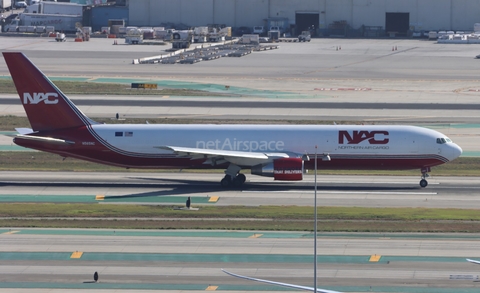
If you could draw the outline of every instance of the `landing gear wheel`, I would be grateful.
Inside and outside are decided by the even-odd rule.
[[[423,167],[421,170],[422,175],[421,177],[420,186],[423,188],[425,188],[428,184],[427,180],[425,179],[430,177],[428,173],[429,171],[430,173],[431,169],[430,167]]]
[[[246,180],[246,176],[243,174],[239,173],[232,181],[232,185],[236,187],[239,187],[243,185]]]
[[[232,185],[235,187],[239,187],[243,184],[242,183],[238,178],[234,178],[232,181]]]
[[[227,175],[220,181],[222,182],[220,182],[222,187],[227,187],[231,185],[232,183],[231,177]]]
[[[241,184],[245,183],[246,179],[246,176],[243,174],[239,173],[236,177],[236,178]]]
[[[427,187],[428,183],[427,180],[423,179],[420,181],[420,186],[423,188]]]

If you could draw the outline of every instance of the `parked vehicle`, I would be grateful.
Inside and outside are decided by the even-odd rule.
[[[310,42],[311,38],[311,35],[309,31],[302,31],[302,32],[298,37],[299,42],[306,42],[304,41]]]
[[[278,26],[271,26],[269,31],[281,31],[280,27]]]
[[[74,15],[83,15],[83,5],[73,3],[51,2],[40,2],[40,3],[29,5],[25,11],[25,13],[50,14]]]
[[[58,33],[57,31],[55,39],[58,42],[64,42],[66,41],[66,37],[64,33]]]
[[[127,32],[125,38],[125,43],[130,44],[139,44],[143,43],[143,32],[139,29],[132,29],[128,31]]]
[[[0,0],[0,12],[5,11],[7,11],[11,9],[12,7],[12,1],[10,0]]]
[[[14,4],[15,8],[26,8],[27,6],[26,2],[24,1],[21,1],[17,2]]]
[[[258,34],[260,35],[264,33],[265,31],[264,32],[264,27],[262,26],[254,26],[253,29],[253,34]]]
[[[5,31],[13,32],[18,31],[26,31],[25,27],[31,27],[27,29],[31,31],[33,27],[54,27],[54,31],[73,32],[77,31],[76,25],[83,22],[83,5],[68,3],[46,2],[40,2],[26,7],[20,15],[9,24],[4,27]],[[21,1],[16,4],[23,2],[27,1]]]
[[[5,31],[9,32],[13,32],[20,31],[20,27],[43,26],[53,26],[55,29],[55,31],[76,32],[76,23],[81,23],[84,18],[80,15],[71,15],[49,14],[21,13],[19,17],[15,19],[9,24],[5,26]]]

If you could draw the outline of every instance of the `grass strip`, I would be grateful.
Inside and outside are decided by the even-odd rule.
[[[107,218],[111,217],[132,218],[154,218],[176,219],[180,218],[219,219],[231,218],[236,219],[301,220],[309,220],[313,218],[314,207],[293,206],[201,206],[199,211],[187,212],[175,209],[169,205],[134,205],[63,203],[1,203],[0,208],[0,217],[11,217],[15,218],[28,217],[52,217],[83,218],[100,217]],[[394,221],[480,221],[480,213],[474,209],[449,209],[415,208],[335,207],[317,207],[318,220],[335,220]]]
[[[131,89],[130,84],[114,83],[85,82],[71,81],[54,81],[55,85],[62,90],[65,94],[74,94],[91,95],[95,94],[102,95],[135,95],[139,96],[146,95],[150,96],[154,95],[159,96],[229,96],[226,94],[199,90],[164,88],[160,88],[156,90],[146,89]],[[0,93],[13,94],[17,92],[13,82],[11,79],[0,79]]]
[[[97,221],[77,219],[67,220],[62,219],[46,220],[10,219],[12,220],[0,220],[0,226],[5,227],[32,228],[63,228],[106,229],[160,229],[164,230],[175,229],[183,229],[194,230],[198,229],[207,230],[227,230],[272,231],[313,231],[313,221],[298,221],[294,222],[284,221],[271,222],[257,221],[223,221],[203,219],[199,220],[171,221],[166,220],[152,221],[105,220],[95,220]],[[480,222],[454,222],[446,224],[442,222],[408,222],[404,221],[386,222],[377,221],[373,222],[343,221],[331,221],[327,222],[319,222],[318,227],[318,231],[327,232],[363,232],[394,233],[480,233]]]
[[[313,207],[281,206],[244,207],[240,206],[217,207],[205,206],[194,212],[177,211],[171,206],[146,206],[83,204],[39,204],[7,203],[0,206],[0,225],[4,227],[72,228],[104,228],[127,229],[217,229],[234,230],[313,231]],[[474,233],[480,232],[480,215],[477,210],[409,208],[375,208],[353,207],[318,207],[319,231],[332,232],[399,232]],[[102,220],[90,220],[91,217],[105,218]]]

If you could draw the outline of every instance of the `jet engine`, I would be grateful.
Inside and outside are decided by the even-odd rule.
[[[270,177],[274,177],[275,180],[292,181],[298,181],[303,179],[304,167],[304,161],[300,158],[283,158],[279,159],[275,159],[272,163],[255,165],[251,169],[251,174],[262,176]]]

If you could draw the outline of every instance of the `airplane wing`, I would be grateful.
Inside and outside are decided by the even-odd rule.
[[[475,264],[480,264],[480,261],[470,259],[466,259],[467,261]]]
[[[18,138],[27,140],[38,141],[50,144],[61,145],[72,145],[76,142],[53,138],[48,137],[44,137],[27,135],[20,134],[16,136],[15,139]]]
[[[314,292],[315,288],[311,287],[304,286],[286,283],[272,281],[254,278],[240,275],[229,272],[223,269],[220,269],[227,274],[235,277],[253,281],[261,282],[274,285],[282,286],[284,287],[297,289],[301,290],[310,291]],[[329,290],[325,289],[317,288],[317,293],[341,293],[343,292]]]
[[[193,148],[173,146],[159,146],[158,148],[172,151],[181,156],[185,156],[192,157],[192,159],[198,159],[207,158],[219,160],[223,160],[231,162],[240,159],[246,159],[253,164],[258,164],[266,162],[273,159],[282,158],[287,158],[291,156],[286,153],[277,153],[255,152],[237,151],[223,150],[209,149]]]

